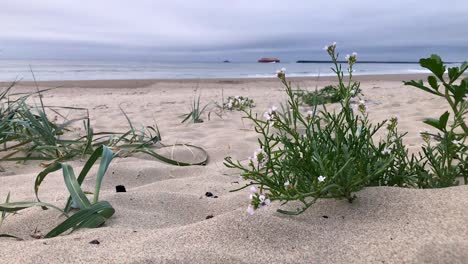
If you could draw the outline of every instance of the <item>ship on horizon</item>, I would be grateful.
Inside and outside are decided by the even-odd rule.
[[[257,61],[260,63],[278,63],[281,61],[277,58],[262,58]]]

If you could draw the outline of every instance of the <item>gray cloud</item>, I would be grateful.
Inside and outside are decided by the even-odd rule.
[[[16,0],[2,4],[0,20],[0,47],[2,51],[0,58],[101,59],[200,60],[215,60],[227,58],[241,60],[253,60],[260,56],[277,56],[291,60],[306,58],[320,59],[325,57],[320,49],[326,43],[337,41],[346,53],[356,49],[366,59],[413,59],[431,52],[437,52],[452,60],[468,59],[468,2],[464,0],[441,1],[437,0],[405,0],[383,1],[368,0],[354,1],[298,0],[284,1],[248,0],[215,1],[209,0],[187,1],[178,0],[164,1],[137,0],[131,1],[103,0],[98,1],[86,0],[79,1],[65,0]]]

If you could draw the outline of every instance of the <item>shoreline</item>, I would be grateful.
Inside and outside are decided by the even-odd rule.
[[[203,78],[181,79],[113,79],[79,80],[57,80],[37,81],[38,86],[51,86],[59,88],[74,88],[72,87],[86,88],[141,88],[150,86],[155,84],[168,83],[192,83],[215,84],[243,84],[259,82],[266,83],[270,82],[275,83],[279,80],[275,77],[264,77],[260,78],[254,77],[256,78]],[[387,74],[365,75],[354,75],[353,79],[360,82],[379,81],[397,81],[426,79],[429,74],[421,73],[416,74],[413,73],[409,74]],[[337,76],[322,76],[320,77],[288,77],[289,80],[293,82],[332,82],[337,81]],[[26,87],[33,86],[35,85],[34,81],[18,81],[15,86]],[[0,87],[7,87],[12,82],[0,81]]]

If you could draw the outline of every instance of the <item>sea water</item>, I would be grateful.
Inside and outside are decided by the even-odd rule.
[[[333,75],[330,63],[298,63],[294,62],[276,63],[249,63],[233,62],[229,63],[217,62],[195,62],[191,63],[169,62],[142,62],[120,61],[44,61],[0,60],[0,81],[27,80],[33,80],[33,73],[37,81],[54,80],[104,80],[127,79],[187,79],[210,78],[253,78],[274,77],[277,70],[285,67],[287,76],[292,77],[325,76]],[[354,75],[360,75],[424,73],[428,72],[416,63],[359,63],[354,66]],[[345,71],[347,65],[343,63],[343,68]]]

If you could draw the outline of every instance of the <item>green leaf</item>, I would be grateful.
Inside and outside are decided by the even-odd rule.
[[[63,177],[64,177],[65,184],[72,198],[72,199],[80,209],[84,209],[89,207],[91,204],[81,189],[80,185],[76,179],[75,176],[73,169],[70,165],[66,164],[62,164]]]
[[[448,68],[448,75],[451,83],[455,81],[460,75],[459,68],[457,67],[450,67],[452,68]]]
[[[459,68],[460,75],[464,73],[468,68],[468,62],[464,61],[466,62],[463,62],[461,66]]]
[[[449,112],[447,111],[438,118],[440,119],[427,118],[429,119],[424,120],[424,124],[425,123],[436,128],[441,131],[444,132],[446,131],[446,127],[448,120],[449,116]]]
[[[97,160],[99,158],[103,155],[103,151],[105,147],[106,151],[112,153],[107,147],[104,146],[99,146],[93,153],[89,158],[85,164],[79,175],[77,179],[78,184],[81,186],[82,183],[90,170]],[[69,212],[71,208],[72,197],[68,198],[64,211]],[[110,163],[110,160],[107,161]],[[109,164],[105,165],[108,166]]]
[[[63,214],[66,215],[64,211],[53,205],[47,203],[39,202],[8,202],[10,203],[6,203],[0,204],[0,211],[9,212],[7,213],[15,212],[26,209],[31,207],[38,206],[45,207],[49,207],[55,209],[59,211]]]
[[[439,96],[443,96],[442,94],[427,87],[423,85],[423,81],[421,80],[417,81],[413,80],[407,82],[403,82],[405,86],[406,85],[413,86],[421,89],[425,91]]]
[[[421,66],[428,69],[441,80],[443,79],[443,75],[445,71],[445,67],[440,57],[441,56],[435,55],[437,54],[433,54],[428,58],[424,58],[419,61]]]
[[[434,76],[430,75],[432,76],[428,76],[428,82],[430,85],[434,90],[438,90],[439,86],[437,80]]]
[[[101,155],[101,160],[100,165],[98,169],[95,188],[93,203],[97,203],[98,199],[101,186],[102,180],[113,158],[113,153],[110,149],[105,146],[102,146]]]
[[[439,124],[444,130],[445,131],[447,124],[449,116],[449,112],[447,110],[445,113],[440,116],[439,120]]]
[[[48,174],[58,170],[62,168],[62,164],[61,164],[57,162],[50,165],[45,169],[38,174],[35,181],[34,189],[37,200],[40,202],[40,200],[38,196],[39,187],[45,178]],[[45,207],[43,207],[43,209],[48,209]]]
[[[453,92],[456,104],[457,104],[462,101],[465,96],[467,95],[468,91],[468,77],[461,81],[460,85],[452,85],[454,89],[454,91]]]
[[[0,234],[0,237],[13,238],[17,239],[18,240],[24,240],[16,236],[7,234]]]
[[[87,208],[81,210],[76,213],[67,219],[45,235],[45,238],[55,237],[71,229],[75,230],[79,228],[95,228],[101,226],[104,222],[100,220],[110,218],[115,212],[114,208],[106,201],[101,201],[94,204]]]

